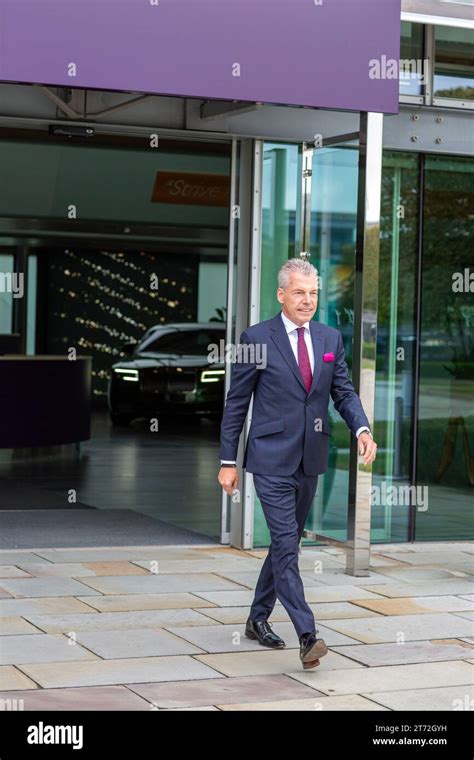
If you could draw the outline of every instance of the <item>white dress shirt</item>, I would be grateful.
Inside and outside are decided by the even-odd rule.
[[[292,350],[297,364],[298,364],[298,334],[297,330],[299,326],[292,322],[282,311],[281,316],[284,325],[286,329]],[[309,357],[312,374],[314,371],[314,351],[311,336],[309,320],[302,325],[304,328],[304,337]]]
[[[298,358],[298,334],[297,329],[299,326],[291,321],[282,311],[281,313],[281,317],[287,333],[289,340],[296,362],[299,367]],[[300,326],[304,327],[304,337],[308,352],[312,374],[314,371],[314,350],[311,336],[309,320]],[[358,438],[363,431],[370,431],[368,427],[363,426],[356,430],[356,437]],[[235,462],[228,460],[221,460],[222,465],[223,463],[234,464]]]

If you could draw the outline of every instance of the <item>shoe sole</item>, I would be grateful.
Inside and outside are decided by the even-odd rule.
[[[246,631],[245,636],[248,638],[252,640],[257,640],[261,646],[268,648],[281,649],[285,648],[285,643],[273,645],[267,644],[262,643],[258,638],[258,636],[252,633],[247,633]]]
[[[328,653],[328,649],[326,643],[321,639],[314,643],[310,650],[306,653],[302,661],[303,663],[303,668],[306,669],[319,665],[319,659],[324,656]]]
[[[304,670],[316,667],[316,666],[320,665],[320,661],[321,660],[317,659],[309,662],[303,662],[303,668]]]

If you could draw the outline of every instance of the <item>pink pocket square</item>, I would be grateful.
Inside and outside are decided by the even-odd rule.
[[[332,362],[335,360],[335,356],[334,353],[325,353],[323,356],[323,361],[326,362]]]

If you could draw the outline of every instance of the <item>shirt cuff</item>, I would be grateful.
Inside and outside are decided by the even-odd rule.
[[[370,433],[370,429],[368,427],[364,426],[358,428],[355,434],[357,438],[358,438],[360,434],[364,431],[366,431]]]
[[[221,464],[236,464],[235,460],[221,460]]]

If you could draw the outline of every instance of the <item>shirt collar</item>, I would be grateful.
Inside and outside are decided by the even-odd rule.
[[[291,321],[281,310],[281,317],[284,325],[288,334],[293,330],[296,330],[299,326]],[[305,327],[305,331],[310,331],[309,320],[300,326]]]

